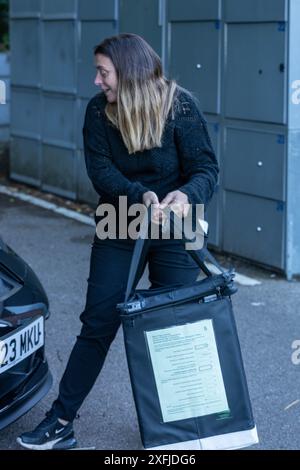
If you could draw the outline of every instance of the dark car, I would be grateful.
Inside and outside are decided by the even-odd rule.
[[[15,253],[10,247],[6,245],[0,237],[0,429],[10,424],[29,410],[48,392],[52,384],[52,378],[45,355],[44,338],[44,331],[45,321],[49,315],[49,305],[46,293],[36,275],[26,262]]]

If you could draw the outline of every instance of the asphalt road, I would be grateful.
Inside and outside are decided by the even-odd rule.
[[[231,261],[238,270],[261,281],[261,285],[253,287],[239,286],[239,292],[232,297],[250,393],[260,441],[253,449],[299,449],[300,381],[300,365],[294,365],[291,360],[291,344],[296,339],[300,339],[300,282],[288,282],[279,275],[238,262]],[[33,427],[41,420],[57,393],[58,384],[76,336],[80,328],[79,315],[83,308],[87,283],[90,249],[94,228],[12,198],[0,194],[0,232],[4,239],[28,262],[38,275],[48,293],[51,309],[51,316],[46,325],[47,356],[54,380],[52,390],[35,408],[0,433],[0,449],[20,449],[15,440],[20,433]],[[121,329],[110,350],[104,367],[93,389],[80,410],[80,419],[75,421],[75,431],[80,447],[111,450],[129,450],[142,449],[125,356]],[[146,271],[139,286],[148,286]],[[221,258],[227,265],[228,259]]]

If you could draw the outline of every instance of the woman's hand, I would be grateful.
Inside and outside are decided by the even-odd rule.
[[[183,217],[186,217],[189,211],[190,205],[187,195],[179,190],[175,190],[167,194],[163,200],[161,202],[159,206],[160,209],[163,209],[168,206],[179,216],[183,215]]]
[[[151,204],[153,205],[152,210],[152,216],[151,220],[155,223],[158,224],[165,219],[165,214],[160,210],[159,206],[160,206],[158,197],[155,192],[151,191],[148,191],[143,194],[143,202],[148,208]]]

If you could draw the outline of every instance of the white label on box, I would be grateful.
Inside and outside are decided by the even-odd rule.
[[[212,320],[202,320],[202,321],[145,332],[147,340],[164,422],[174,421],[228,411],[229,410],[216,343],[213,327]]]

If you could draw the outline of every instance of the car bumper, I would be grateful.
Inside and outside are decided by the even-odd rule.
[[[19,418],[27,412],[43,398],[49,391],[52,385],[52,376],[48,368],[48,364],[44,360],[31,377],[27,384],[25,386],[23,390],[8,403],[0,409],[0,430],[4,428]]]

